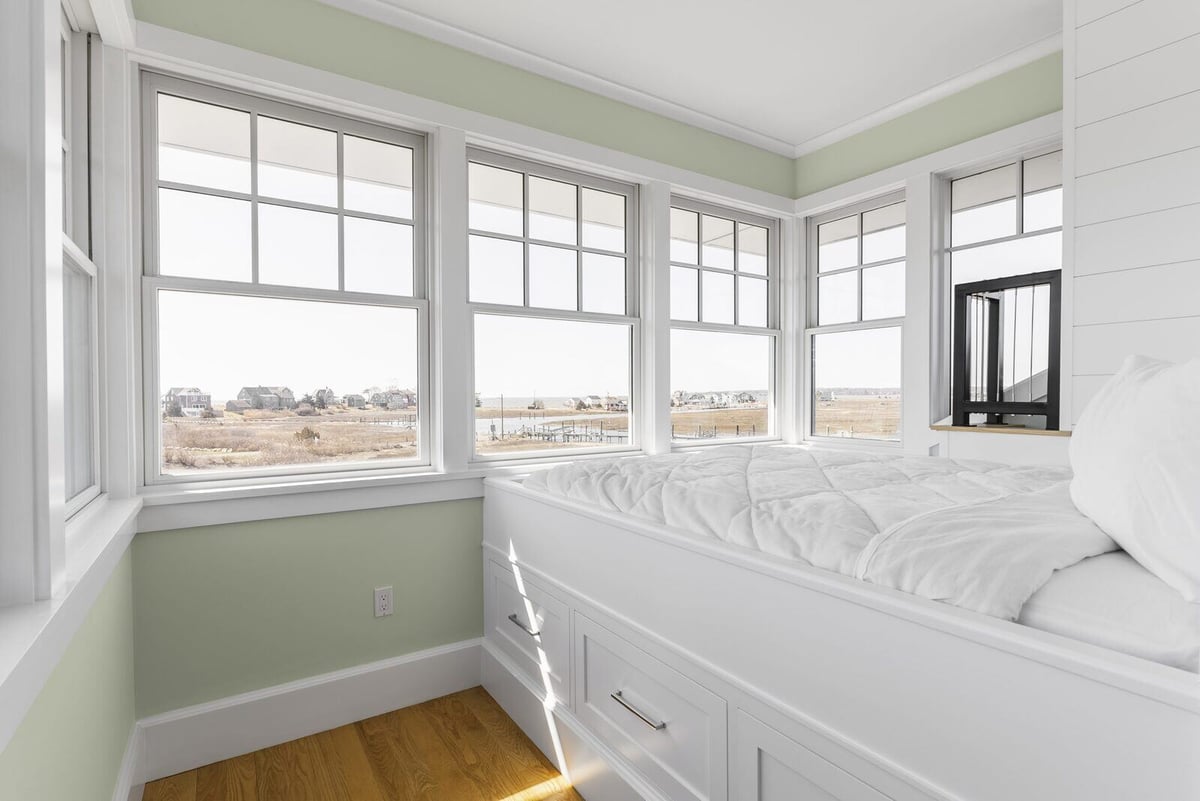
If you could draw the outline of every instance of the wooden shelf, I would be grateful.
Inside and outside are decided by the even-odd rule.
[[[930,426],[931,430],[952,432],[996,434],[1038,436],[1071,437],[1071,431],[1033,429],[1027,428],[1004,427],[960,426],[935,424]]]

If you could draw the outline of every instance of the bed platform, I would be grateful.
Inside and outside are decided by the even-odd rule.
[[[486,481],[484,552],[485,601],[484,684],[541,749],[567,772],[588,801],[641,798],[689,801],[851,801],[960,799],[964,801],[1200,799],[1200,680],[1196,674],[809,566],[530,489],[512,478]]]

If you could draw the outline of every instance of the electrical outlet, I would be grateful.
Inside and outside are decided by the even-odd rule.
[[[389,586],[375,588],[374,595],[374,616],[377,618],[392,615],[394,611],[393,600],[393,587]]]

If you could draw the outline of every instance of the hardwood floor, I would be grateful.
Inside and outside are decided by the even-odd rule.
[[[478,687],[153,782],[146,786],[143,801],[439,801],[579,801],[583,800],[482,687]]]

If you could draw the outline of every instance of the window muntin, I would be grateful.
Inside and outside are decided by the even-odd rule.
[[[810,361],[810,416],[807,430],[810,437],[900,442],[901,399],[901,321],[905,314],[906,274],[906,200],[899,193],[810,219],[808,352]]]
[[[144,78],[145,273],[147,326],[147,480],[189,480],[426,464],[427,307],[423,266],[423,141],[421,136],[149,73]]]
[[[626,449],[633,446],[635,345],[637,334],[635,189],[629,185],[472,149],[468,154],[468,299],[472,309],[475,405],[474,452],[481,459],[536,457],[559,450]]]
[[[950,180],[949,234],[946,255],[951,293],[961,286],[1060,271],[1062,266],[1062,150],[1056,150]],[[1015,423],[1038,426],[1057,417],[1057,392],[1048,376],[1056,369],[1054,355],[1048,351],[1054,341],[1049,322],[1059,314],[1050,302],[1051,289],[1044,283],[1034,287],[1012,287],[990,293],[1000,312],[994,327],[988,325],[991,316],[974,313],[981,300],[968,297],[973,316],[967,331],[970,346],[951,356],[965,361],[960,372],[971,383],[965,399],[983,403],[981,388],[989,383],[976,375],[989,360],[979,345],[989,334],[998,338],[989,370],[995,377],[991,401],[1049,405],[1050,415],[968,414],[965,423]],[[954,308],[948,309],[949,331],[954,329]],[[961,367],[953,364],[950,379]]]
[[[681,198],[673,198],[670,216],[671,420],[672,442],[689,445],[741,437],[770,437],[775,435],[774,391],[778,346],[777,299],[778,221]]]

